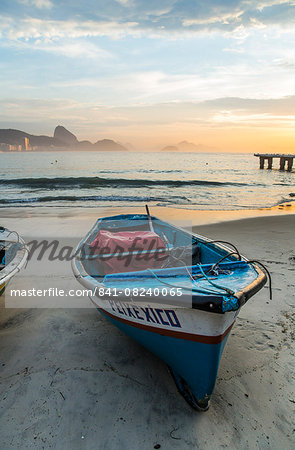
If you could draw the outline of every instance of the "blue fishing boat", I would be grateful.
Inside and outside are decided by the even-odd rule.
[[[17,232],[8,230],[7,228],[0,226],[0,296],[4,293],[6,285],[12,277],[17,274],[26,263],[28,256],[28,250],[24,242]]]
[[[236,247],[228,243],[213,241],[180,228],[151,216],[147,207],[147,214],[129,214],[100,218],[78,246],[72,264],[73,273],[77,279],[89,292],[89,296],[99,311],[122,331],[157,355],[167,364],[179,391],[193,408],[204,411],[208,409],[210,399],[216,381],[220,359],[231,329],[240,310],[247,301],[264,286],[267,280],[266,270],[258,262],[250,261],[241,255]]]

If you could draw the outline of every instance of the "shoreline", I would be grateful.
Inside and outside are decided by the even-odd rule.
[[[152,206],[150,209],[151,215],[161,218],[163,220],[174,222],[180,225],[185,226],[208,225],[240,220],[261,217],[273,217],[291,215],[295,215],[295,201],[288,203],[284,203],[271,207],[253,209],[233,210],[201,210],[185,209],[173,207]],[[13,223],[13,219],[22,219],[26,220],[41,219],[41,222],[50,218],[54,218],[66,221],[74,218],[80,221],[88,221],[95,220],[101,217],[123,214],[145,214],[144,204],[142,207],[91,207],[55,207],[51,206],[37,207],[12,207],[0,209],[0,220],[7,223],[6,227],[10,228]]]

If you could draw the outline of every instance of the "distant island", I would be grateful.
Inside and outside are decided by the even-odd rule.
[[[212,151],[216,150],[212,147],[207,146],[200,144],[196,144],[186,141],[182,141],[175,145],[169,145],[164,147],[161,151],[170,152],[178,152],[176,151],[183,152],[199,152]]]
[[[50,150],[55,151],[85,150],[98,151],[128,151],[128,149],[122,145],[110,139],[99,140],[94,144],[87,140],[79,141],[76,136],[64,127],[59,125],[55,128],[53,137],[43,135],[39,136],[33,135],[23,131],[12,129],[0,129],[0,151],[8,152],[19,151],[46,151]]]

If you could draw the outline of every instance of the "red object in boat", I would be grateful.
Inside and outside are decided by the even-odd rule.
[[[165,244],[159,235],[151,231],[132,231],[112,232],[108,230],[100,230],[90,245],[92,249],[93,254],[100,255],[98,259],[99,263],[105,274],[127,272],[144,270],[148,268],[160,268],[168,255]]]

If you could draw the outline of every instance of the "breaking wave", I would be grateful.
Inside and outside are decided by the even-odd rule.
[[[94,195],[86,196],[64,195],[59,195],[57,196],[47,196],[27,198],[0,199],[0,205],[7,205],[43,203],[60,202],[66,202],[70,203],[75,202],[139,202],[163,202],[168,203],[179,204],[190,203],[190,201],[187,197],[183,196],[171,196],[168,198],[161,197],[143,196],[100,196]]]
[[[77,188],[88,189],[86,188],[107,187],[141,188],[157,186],[170,187],[197,186],[241,186],[248,185],[245,183],[225,182],[205,180],[164,180],[136,179],[114,178],[86,177],[58,177],[56,178],[30,178],[8,179],[3,179],[0,181],[0,185],[5,186],[12,186],[24,188],[46,189]]]

